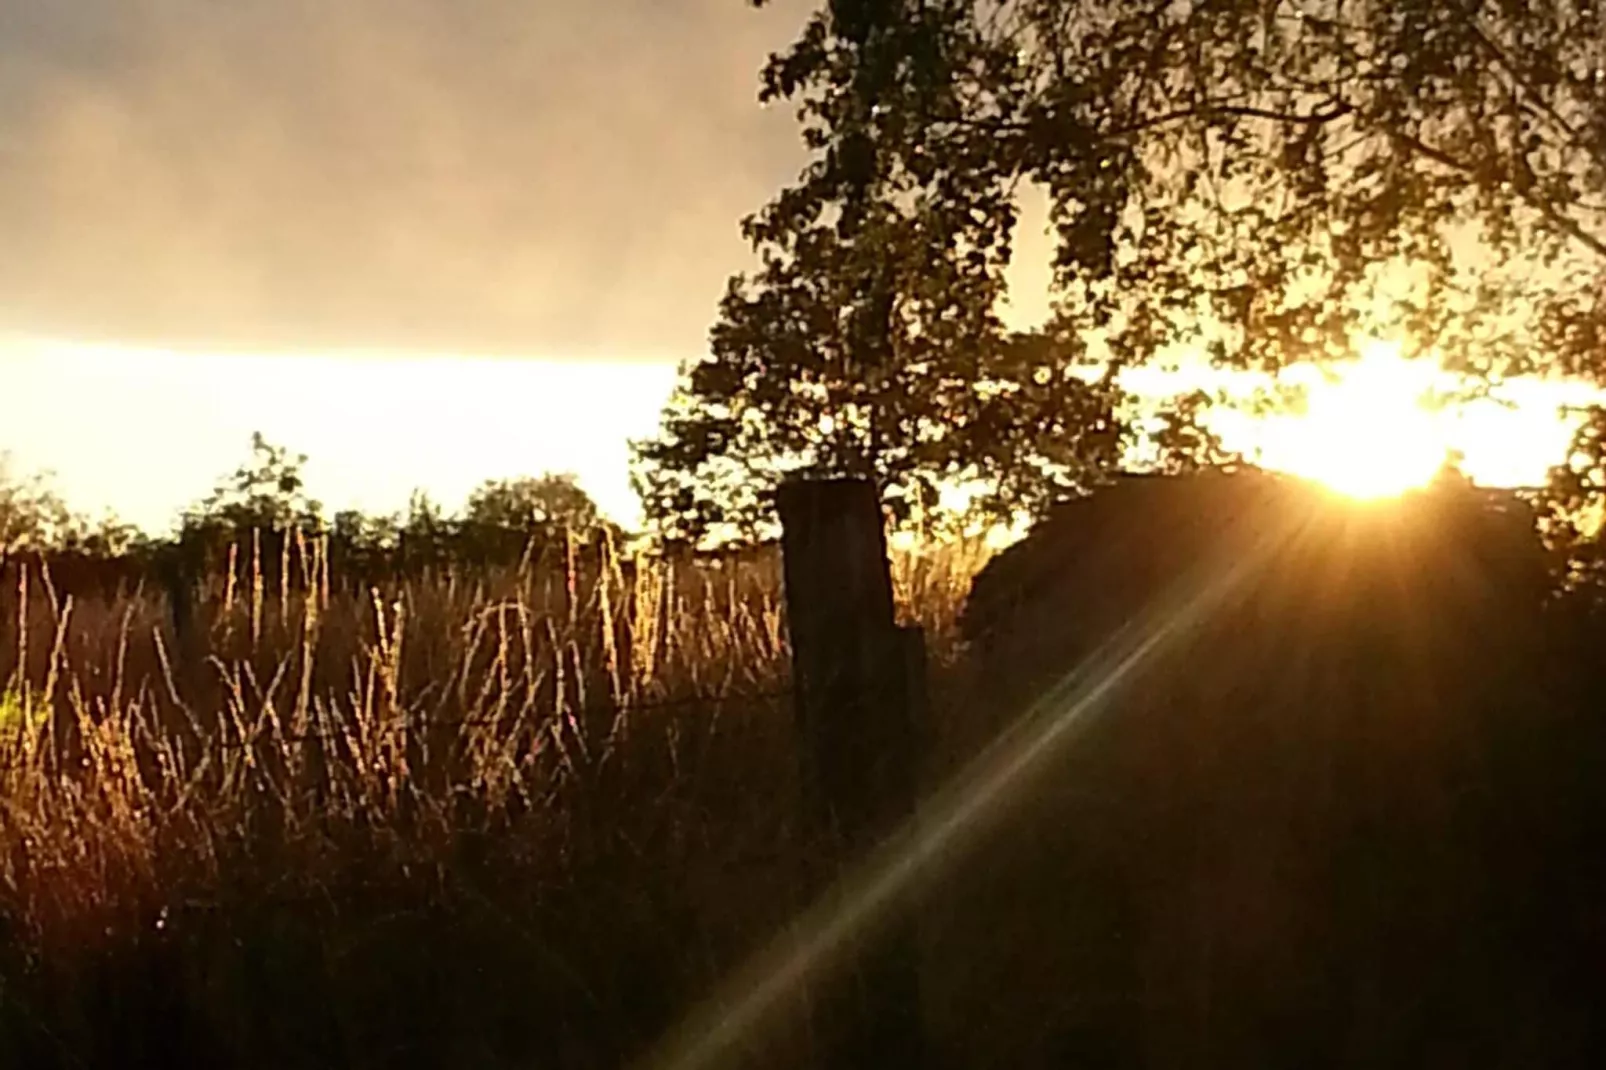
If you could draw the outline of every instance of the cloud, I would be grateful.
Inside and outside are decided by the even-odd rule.
[[[262,349],[409,349],[630,357],[682,356],[701,347],[726,276],[746,261],[736,222],[794,174],[801,159],[787,109],[759,109],[756,74],[767,53],[789,42],[811,5],[793,0],[755,11],[736,0],[82,0],[69,4],[0,0],[0,330],[150,345]]]

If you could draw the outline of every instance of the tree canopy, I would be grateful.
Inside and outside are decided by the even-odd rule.
[[[145,539],[140,531],[109,513],[97,520],[71,510],[53,485],[52,473],[45,472],[23,473],[17,470],[9,453],[0,452],[0,554],[66,549],[98,556],[121,554],[143,546]]]
[[[597,506],[572,473],[550,473],[542,476],[485,481],[472,492],[465,507],[464,518],[467,522],[524,531],[540,528],[567,528],[579,531],[587,530],[599,524],[600,516]]]
[[[762,99],[793,102],[810,160],[802,175],[743,225],[762,266],[731,281],[706,359],[689,366],[658,437],[637,447],[647,515],[671,527],[753,515],[782,470],[808,468],[874,474],[894,504],[961,475],[990,481],[987,509],[1031,508],[1110,467],[1132,434],[1112,372],[1191,346],[1219,366],[1272,370],[1297,361],[1346,359],[1365,336],[1395,336],[1409,354],[1431,351],[1478,389],[1520,373],[1603,377],[1601,268],[1606,260],[1606,26],[1596,5],[1578,0],[1518,4],[1456,0],[832,0],[764,70]],[[1011,339],[996,316],[1021,188],[1030,183],[1048,192],[1054,238],[1054,317],[1039,336]],[[1173,411],[1162,458],[1209,452],[1186,408]]]
[[[251,458],[237,468],[232,475],[220,481],[209,495],[184,515],[185,528],[215,526],[237,531],[254,529],[281,530],[298,526],[310,532],[322,528],[322,504],[306,495],[303,471],[308,457],[271,443],[259,432],[254,432],[251,441]]]
[[[993,4],[986,34],[1015,43],[1021,60],[1012,81],[985,87],[1022,102],[997,123],[1003,164],[1047,185],[1056,211],[1064,329],[1084,330],[1112,319],[1131,359],[1149,355],[1152,340],[1206,323],[1219,327],[1217,360],[1273,368],[1292,360],[1350,355],[1357,333],[1397,333],[1412,350],[1438,349],[1448,363],[1486,377],[1555,370],[1597,376],[1601,357],[1590,322],[1596,315],[1597,277],[1606,253],[1606,28],[1593,4],[1311,0],[1075,4],[1062,0]],[[1159,309],[1182,314],[1165,325],[1145,324]]]
[[[415,490],[403,514],[372,515],[353,509],[341,510],[326,520],[322,504],[308,495],[303,470],[308,457],[271,443],[259,433],[252,435],[252,456],[184,515],[177,542],[166,549],[194,569],[223,561],[229,545],[247,536],[272,566],[296,533],[326,536],[329,553],[344,573],[369,576],[451,564],[515,564],[531,547],[544,545],[568,529],[585,532],[605,526],[596,504],[569,473],[485,480],[472,491],[461,511],[449,513],[425,492]]]
[[[1011,336],[998,318],[1016,211],[1013,190],[999,181],[990,131],[941,121],[967,112],[969,86],[953,73],[974,68],[1002,77],[1011,60],[979,37],[967,6],[941,2],[921,6],[836,3],[812,19],[790,53],[774,57],[763,75],[762,100],[797,100],[802,137],[814,157],[799,179],[742,224],[762,266],[730,281],[706,359],[690,367],[656,438],[637,445],[638,482],[649,518],[676,533],[695,535],[721,520],[749,530],[767,511],[767,493],[787,471],[873,476],[900,519],[934,509],[944,483],[986,480],[985,510],[1006,513],[1054,484],[1075,486],[1118,456],[1117,391],[1109,380],[1085,375],[1084,349],[1077,340]]]
[[[10,454],[0,453],[0,553],[37,548],[52,541],[68,522],[68,511],[46,476],[40,473],[24,474],[16,470]]]

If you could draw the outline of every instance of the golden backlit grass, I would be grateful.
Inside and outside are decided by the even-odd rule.
[[[536,1041],[550,1065],[579,1065],[633,1048],[801,902],[791,788],[794,758],[783,594],[777,557],[718,564],[625,556],[608,544],[562,547],[500,571],[436,574],[386,590],[357,592],[330,575],[317,544],[300,542],[272,584],[246,547],[228,572],[209,578],[189,643],[174,637],[164,596],[140,591],[113,603],[56,599],[48,576],[26,574],[0,601],[0,925],[0,977],[15,1014],[0,1013],[0,1058],[93,1060],[100,1044],[176,1043],[149,1023],[177,1015],[178,1061],[334,1058],[346,1065],[389,1065],[373,1049],[392,1015],[412,1016],[394,1034],[475,1047],[430,1055],[490,1063]],[[896,555],[893,573],[903,616],[927,625],[937,671],[950,660],[955,615],[983,551],[970,547]],[[267,1006],[323,1024],[310,1039],[275,1034]],[[144,1005],[154,987],[169,991],[167,1013]],[[498,1033],[500,1016],[523,1013],[530,1021]]]

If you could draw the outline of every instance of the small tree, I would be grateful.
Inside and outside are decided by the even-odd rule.
[[[601,515],[593,499],[578,484],[576,475],[570,473],[548,474],[540,476],[486,481],[472,492],[465,507],[464,518],[470,524],[524,531],[565,527],[577,531],[587,530],[597,525]]]
[[[282,531],[297,527],[318,531],[322,526],[322,505],[306,495],[302,471],[308,457],[269,443],[260,432],[254,432],[251,441],[252,458],[218,484],[204,500],[186,514],[185,525],[222,526],[236,532],[254,529]]]
[[[45,549],[56,542],[71,526],[72,518],[63,501],[51,485],[51,476],[47,473],[39,472],[24,476],[14,470],[10,452],[0,453],[0,553]]]
[[[250,459],[218,484],[206,498],[183,514],[177,542],[161,554],[164,574],[175,588],[189,583],[210,568],[217,567],[230,544],[250,538],[262,552],[256,563],[274,577],[291,531],[318,532],[323,530],[322,505],[306,495],[302,470],[308,457],[269,443],[259,431],[252,434]]]
[[[97,521],[78,515],[73,516],[61,536],[60,543],[67,550],[98,558],[110,558],[143,555],[153,548],[152,538],[136,526],[118,518],[115,513],[108,512]]]
[[[0,453],[0,553],[27,551],[43,552],[62,551],[77,555],[105,559],[146,553],[150,549],[152,539],[137,527],[108,512],[97,519],[70,510],[53,487],[50,473],[40,472],[24,477],[13,474],[9,454]]]

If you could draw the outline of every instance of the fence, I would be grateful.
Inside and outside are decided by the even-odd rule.
[[[896,626],[883,517],[874,485],[859,479],[792,483],[779,496],[788,615],[792,638],[805,818],[837,845],[835,863],[839,866],[865,856],[881,838],[912,816],[916,794],[915,775],[926,666],[922,632]],[[846,952],[841,982],[821,995],[816,1029],[824,1048],[823,1065],[836,1068],[925,1066],[913,916],[906,908],[892,924]]]

